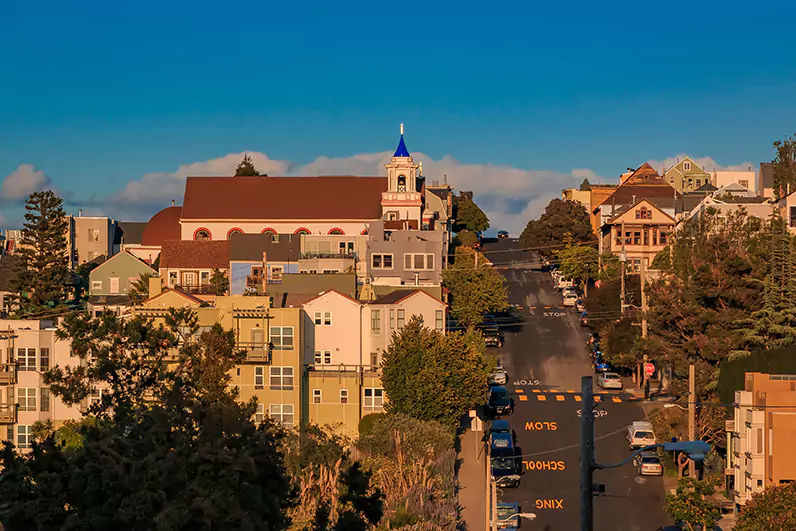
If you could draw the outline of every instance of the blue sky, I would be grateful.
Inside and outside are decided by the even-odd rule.
[[[180,167],[250,150],[284,162],[288,173],[306,169],[319,157],[335,158],[342,169],[353,155],[382,153],[395,147],[399,122],[406,123],[408,149],[421,152],[432,161],[454,158],[453,172],[467,166],[513,168],[526,172],[528,178],[556,181],[548,187],[529,182],[526,203],[548,196],[578,168],[611,179],[627,167],[686,154],[710,158],[723,167],[771,159],[771,143],[796,131],[796,54],[792,53],[793,3],[782,1],[735,7],[729,2],[600,3],[573,1],[565,3],[482,3],[345,2],[341,3],[205,2],[7,2],[0,10],[0,179],[13,174],[23,163],[44,174],[40,179],[71,197],[70,208],[82,204],[115,215],[110,206],[129,202],[118,214],[144,218],[156,208],[151,198],[140,202],[120,192],[147,174],[177,172]],[[7,225],[18,219],[19,212],[8,195],[0,208]],[[450,175],[452,184],[474,189],[476,185]]]

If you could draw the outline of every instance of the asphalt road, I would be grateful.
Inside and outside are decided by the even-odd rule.
[[[506,341],[499,353],[504,367],[509,373],[508,387],[515,397],[516,408],[509,420],[517,435],[518,445],[523,453],[524,473],[519,488],[501,490],[500,501],[519,502],[522,511],[536,513],[536,521],[524,523],[523,528],[547,531],[578,531],[580,522],[579,495],[580,410],[579,393],[582,376],[593,375],[585,342],[586,330],[580,327],[574,309],[561,309],[561,295],[554,289],[550,273],[538,271],[538,258],[535,253],[509,250],[520,246],[509,239],[483,246],[487,256],[505,275],[509,283],[509,302],[522,305],[525,322],[521,327],[504,330]],[[663,509],[664,491],[661,477],[637,477],[636,469],[630,464],[623,467],[595,472],[594,482],[606,485],[606,492],[594,498],[595,530],[600,531],[653,531],[669,520]],[[595,380],[595,393],[604,395],[596,411],[595,428],[597,461],[604,464],[620,462],[629,455],[624,429],[633,421],[645,419],[642,408],[624,393],[600,390]]]

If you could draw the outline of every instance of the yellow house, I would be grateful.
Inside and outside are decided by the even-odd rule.
[[[633,202],[620,210],[603,225],[602,229],[600,245],[602,252],[608,251],[619,256],[623,253],[627,257],[628,272],[639,272],[643,262],[645,269],[649,269],[654,258],[668,243],[670,235],[674,231],[675,220],[662,208],[649,198],[643,198]]]
[[[270,297],[238,296],[218,296],[212,304],[178,290],[167,289],[161,291],[160,279],[153,279],[150,283],[150,298],[133,309],[133,314],[153,318],[156,322],[163,319],[170,308],[190,308],[196,312],[200,328],[219,323],[225,328],[234,331],[236,347],[246,351],[246,360],[231,371],[232,384],[239,388],[241,401],[247,401],[256,396],[258,407],[255,419],[260,420],[266,415],[281,421],[287,426],[299,425],[307,416],[301,414],[301,404],[307,401],[302,395],[301,373],[303,345],[301,308],[270,308]]]

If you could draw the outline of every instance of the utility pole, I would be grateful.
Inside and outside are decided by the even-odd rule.
[[[627,258],[625,250],[625,226],[623,222],[620,227],[621,233],[620,272],[621,283],[620,302],[620,317],[624,317],[625,303],[625,265]]]
[[[646,258],[642,256],[640,267],[640,283],[642,310],[642,320],[641,324],[642,328],[642,338],[646,340],[648,331],[647,314],[647,309],[648,311],[645,286],[646,280],[646,267],[645,262]],[[640,382],[641,380],[642,389],[645,389],[645,398],[649,398],[646,395],[646,388],[648,377],[642,364],[640,368],[641,375]],[[648,362],[646,354],[644,357],[644,363]]]
[[[695,418],[696,414],[695,391],[695,367],[693,361],[689,365],[689,392],[688,415],[688,434],[691,441],[695,440]],[[693,459],[689,459],[689,477],[695,478],[695,463]]]
[[[593,531],[593,481],[594,459],[594,417],[593,410],[594,406],[592,380],[592,376],[583,376],[582,381],[581,440],[580,474],[581,508],[581,531]]]

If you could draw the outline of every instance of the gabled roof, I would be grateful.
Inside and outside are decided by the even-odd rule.
[[[230,236],[229,245],[229,261],[262,261],[262,255],[266,252],[266,260],[270,262],[296,262],[300,257],[300,250],[301,244],[299,235],[287,234],[279,235],[279,242],[272,242],[272,234],[243,234],[235,233]]]
[[[197,268],[206,269],[229,269],[229,241],[225,240],[217,241],[204,240],[192,241],[171,240],[163,242],[160,258],[160,269],[169,269]]]
[[[356,304],[361,304],[360,302],[345,294],[335,289],[333,289],[326,291],[322,292],[315,296],[303,302],[303,304],[307,304],[314,301],[318,300],[326,296],[334,294],[338,295]]]
[[[381,193],[387,191],[387,177],[326,176],[307,177],[235,176],[231,177],[187,177],[182,213],[182,220],[372,220],[381,218]]]
[[[621,209],[617,210],[608,221],[608,223],[612,223],[617,219],[636,207],[644,203],[648,205],[670,219],[674,222],[674,218],[665,212],[660,205],[656,204],[655,201],[648,198],[639,198],[634,202],[625,206]],[[672,199],[669,208],[674,207],[674,200]]]
[[[103,269],[113,265],[115,262],[126,261],[140,266],[141,272],[150,272],[154,274],[157,272],[150,267],[150,266],[134,255],[126,251],[122,251],[106,260],[91,271],[90,276],[91,278],[101,273]]]
[[[619,187],[599,205],[592,210],[596,210],[603,205],[610,204],[615,204],[619,206],[633,203],[634,199],[644,198],[655,199],[659,199],[668,198],[674,200],[675,196],[679,198],[681,194],[665,181],[661,179],[653,182],[649,182],[642,184],[631,183],[627,181]]]
[[[718,188],[712,184],[708,182],[693,191],[696,192],[705,192],[705,193],[714,191],[718,190]]]
[[[196,304],[201,307],[207,305],[206,301],[204,301],[190,294],[188,294],[180,290],[168,288],[164,288],[162,292],[142,302],[142,306],[146,305],[155,301],[158,299],[163,297],[168,294],[174,294],[183,298],[187,301]]]
[[[422,294],[443,305],[446,304],[442,301],[424,291],[412,289],[409,290],[405,289],[399,289],[382,296],[371,302],[371,304],[380,305],[385,304],[397,304],[414,296],[420,294]]]

